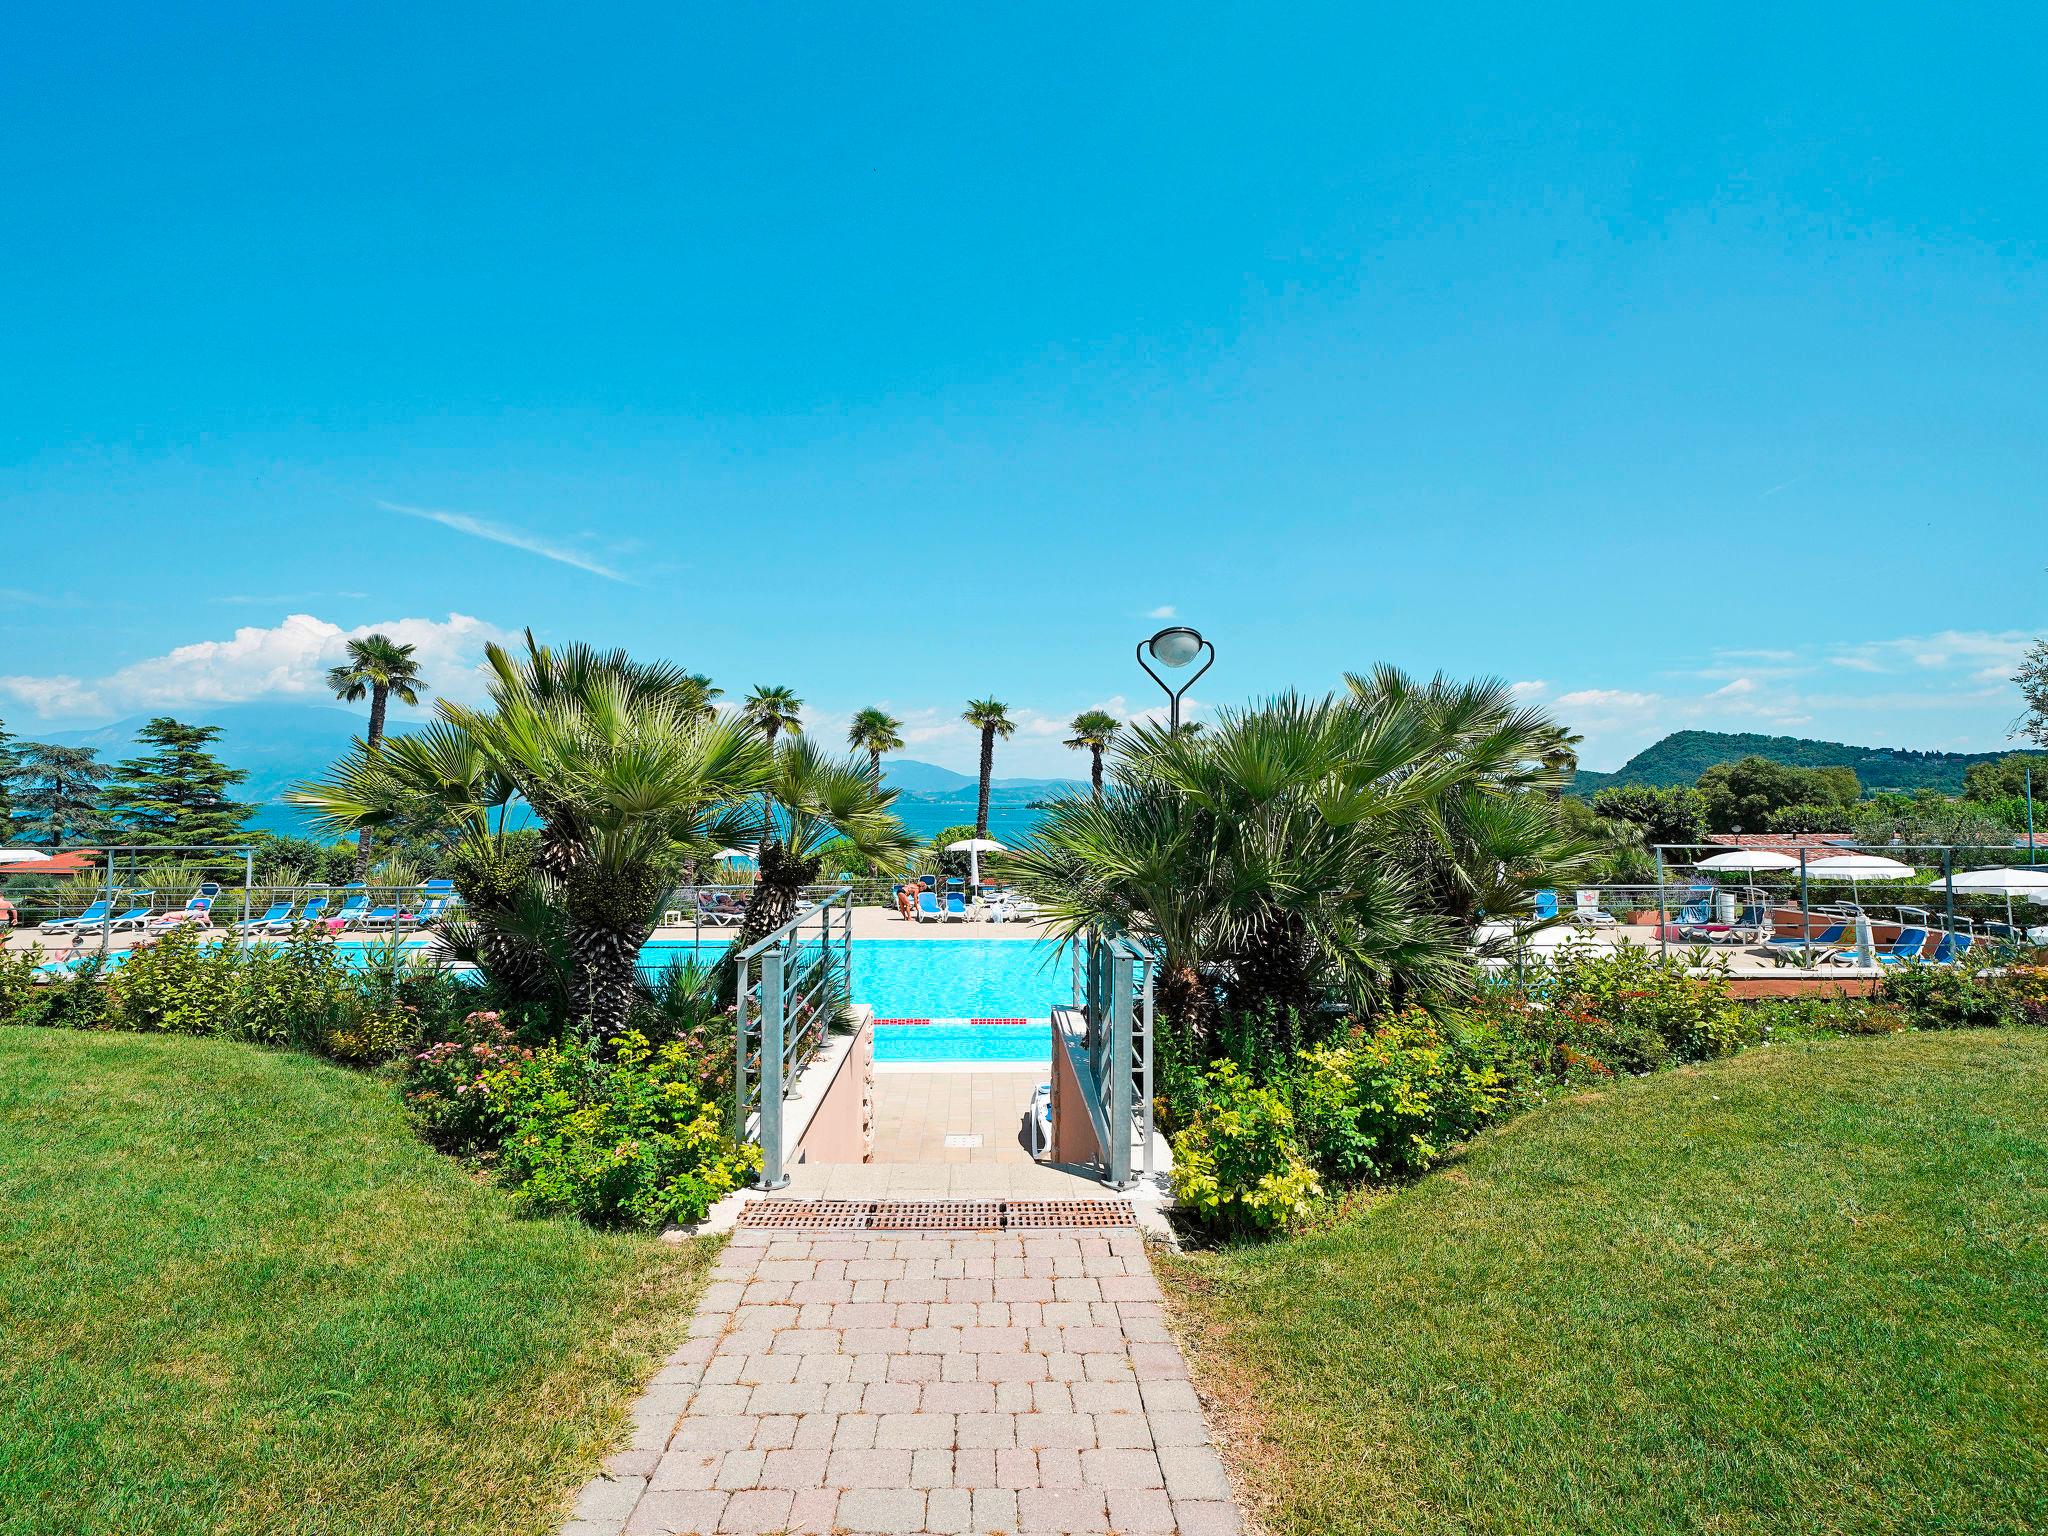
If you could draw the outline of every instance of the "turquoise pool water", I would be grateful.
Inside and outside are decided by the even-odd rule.
[[[1050,1057],[1049,1023],[1042,1021],[1030,1024],[894,1025],[878,1024],[875,1031],[875,1058],[878,1063],[967,1063],[997,1067],[1049,1067]]]

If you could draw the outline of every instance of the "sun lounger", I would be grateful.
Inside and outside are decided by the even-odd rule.
[[[1833,947],[1841,942],[1847,926],[1845,922],[1833,921],[1812,937],[1774,936],[1764,941],[1768,948],[1775,951],[1799,951],[1811,948]]]
[[[701,921],[716,926],[735,925],[740,921],[741,913],[727,901],[727,905],[721,906],[718,899],[710,893],[699,891],[695,898],[697,914]]]
[[[201,895],[190,899],[181,910],[153,915],[143,926],[147,932],[160,933],[184,926],[210,927],[213,896]]]
[[[399,921],[400,909],[396,904],[385,904],[366,911],[354,920],[355,926],[365,929],[395,927]]]
[[[919,892],[915,912],[916,920],[920,922],[935,922],[944,920],[945,914],[933,892],[929,890],[923,890]]]
[[[94,900],[82,913],[68,918],[54,918],[40,923],[40,931],[46,934],[74,931],[82,924],[96,926],[106,915],[111,905],[109,900]]]
[[[295,902],[290,899],[273,902],[261,916],[236,922],[232,929],[237,933],[247,933],[267,930],[277,927],[289,925]]]
[[[1973,943],[1972,936],[1966,934],[1944,933],[1940,939],[1931,962],[1938,965],[1950,965],[1959,962],[1968,951]]]
[[[968,921],[970,915],[963,896],[957,892],[948,892],[945,901],[944,917],[949,921]]]
[[[288,917],[274,925],[275,931],[287,931],[296,925],[320,921],[331,902],[331,898],[323,896],[309,898],[295,920]]]
[[[1572,921],[1581,926],[1614,926],[1617,920],[1601,908],[1599,902],[1599,892],[1595,890],[1580,890],[1575,892],[1575,905],[1570,917]]]
[[[102,932],[114,933],[141,928],[154,913],[153,902],[142,899],[153,897],[154,891],[136,891],[129,899],[139,903],[113,916],[104,916],[94,923],[78,923],[72,931],[77,934]]]
[[[1878,946],[1875,951],[1875,958],[1880,966],[1920,961],[1929,932],[1926,928],[1907,927],[1887,945]],[[1852,948],[1833,952],[1827,959],[1836,963],[1859,964],[1857,951]]]
[[[326,922],[345,928],[353,926],[361,922],[368,910],[369,902],[367,895],[358,894],[349,896]]]

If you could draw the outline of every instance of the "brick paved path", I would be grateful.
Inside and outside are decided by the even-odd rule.
[[[850,1234],[825,1238],[742,1230],[734,1235],[692,1320],[692,1340],[675,1354],[636,1409],[634,1442],[583,1494],[563,1536],[649,1536],[710,1532],[1159,1533],[1228,1536],[1240,1530],[1231,1495],[1179,1351],[1164,1326],[1157,1288],[1135,1229],[1010,1235]]]

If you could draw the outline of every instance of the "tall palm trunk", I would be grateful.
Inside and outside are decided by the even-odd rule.
[[[978,802],[977,808],[976,837],[984,840],[988,834],[988,827],[993,756],[993,746],[995,731],[993,725],[984,725],[981,731]]]
[[[1091,783],[1094,797],[1099,800],[1102,796],[1104,780],[1103,749],[1100,744],[1091,746]]]
[[[378,751],[384,738],[389,695],[389,687],[383,683],[373,684],[366,742],[370,754],[374,756]],[[359,829],[355,873],[356,882],[366,882],[369,870],[372,836],[368,829]]]
[[[726,955],[734,958],[794,918],[804,886],[815,881],[822,866],[822,857],[796,858],[779,841],[762,847],[756,884],[737,935]]]
[[[879,749],[869,749],[871,777],[876,784],[880,784],[880,761],[881,753]]]
[[[625,1032],[635,992],[637,958],[645,936],[608,928],[578,926],[570,936],[576,963],[570,998],[572,1020],[584,1022],[593,1040],[610,1041]]]

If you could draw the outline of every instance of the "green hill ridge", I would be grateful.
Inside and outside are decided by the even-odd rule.
[[[1668,735],[1608,773],[1580,769],[1572,785],[1575,793],[1589,795],[1611,785],[1638,784],[1654,786],[1693,784],[1708,767],[1753,755],[1791,766],[1806,768],[1846,766],[1854,769],[1865,791],[1913,791],[1927,787],[1951,794],[1961,793],[1965,771],[1973,764],[1998,760],[2011,752],[1962,753],[1861,746],[1795,737],[1685,730]]]

